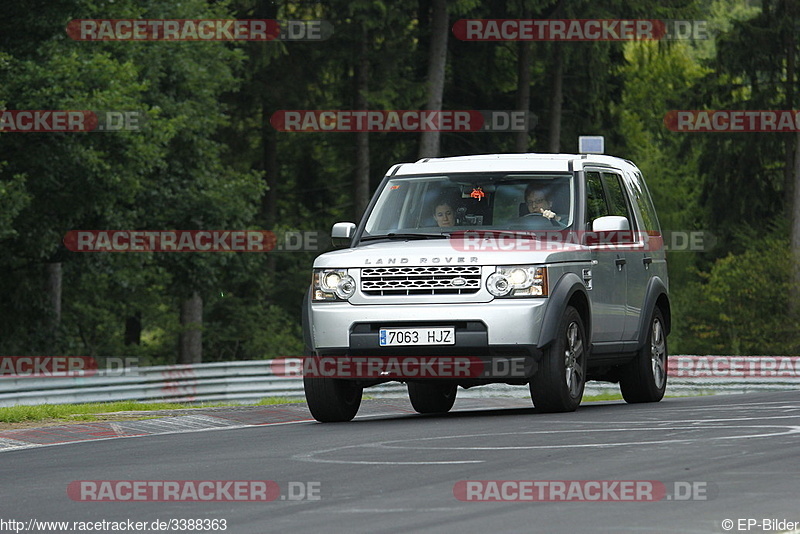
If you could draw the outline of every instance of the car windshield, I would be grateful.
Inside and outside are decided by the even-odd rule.
[[[393,178],[386,183],[369,215],[362,238],[372,236],[400,236],[405,235],[424,238],[426,234],[439,237],[444,233],[474,229],[485,230],[559,230],[572,226],[575,216],[575,183],[573,174],[494,173],[459,173],[450,175],[418,175]]]

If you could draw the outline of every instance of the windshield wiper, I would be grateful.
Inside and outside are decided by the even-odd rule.
[[[442,234],[420,233],[389,233],[382,235],[375,235],[365,236],[360,239],[360,241],[366,241],[382,239],[443,239],[449,236],[449,234],[441,233]]]

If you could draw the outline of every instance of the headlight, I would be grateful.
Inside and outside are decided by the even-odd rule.
[[[313,275],[313,301],[326,301],[347,300],[355,294],[356,286],[355,280],[344,269],[315,269]]]
[[[546,267],[526,266],[501,266],[487,278],[487,289],[494,297],[542,297],[547,296],[547,272]]]

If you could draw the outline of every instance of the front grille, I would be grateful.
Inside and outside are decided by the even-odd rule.
[[[402,295],[447,295],[473,294],[479,291],[481,283],[481,266],[421,266],[419,267],[396,267],[362,268],[361,273],[361,291],[367,295],[393,296]]]

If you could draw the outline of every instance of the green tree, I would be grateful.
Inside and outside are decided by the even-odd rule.
[[[11,253],[2,258],[12,275],[3,280],[10,296],[3,311],[7,346],[2,350],[22,353],[62,348],[89,352],[120,351],[121,331],[126,319],[146,311],[145,318],[163,318],[162,306],[176,310],[195,296],[212,302],[232,273],[246,272],[257,278],[263,271],[263,258],[221,254],[137,254],[123,255],[67,253],[59,243],[67,231],[75,229],[248,229],[257,211],[263,189],[257,171],[240,171],[223,164],[226,146],[216,138],[228,116],[219,96],[236,88],[244,53],[226,43],[112,42],[74,42],[64,36],[65,23],[74,18],[228,18],[224,7],[196,0],[176,6],[168,2],[122,2],[101,6],[81,1],[59,4],[44,13],[39,46],[30,47],[30,38],[16,49],[12,40],[3,41],[13,59],[3,64],[2,98],[14,109],[138,110],[148,116],[144,131],[80,134],[4,134],[0,138],[4,154],[12,153],[7,170],[11,176],[25,176],[25,193],[32,199],[14,220],[15,237],[4,240],[3,247]],[[60,341],[52,343],[53,301],[43,289],[41,264],[63,264],[65,299]],[[160,358],[174,362],[174,341],[161,346]],[[199,326],[167,327],[167,331],[199,331]]]
[[[698,300],[707,302],[711,305],[696,311],[695,318],[690,328],[712,353],[744,355],[773,354],[796,354],[800,347],[796,334],[800,329],[800,323],[785,314],[791,295],[790,287],[791,273],[791,250],[785,237],[758,236],[746,250],[739,254],[731,254],[716,261],[706,278],[705,283],[695,285]]]

